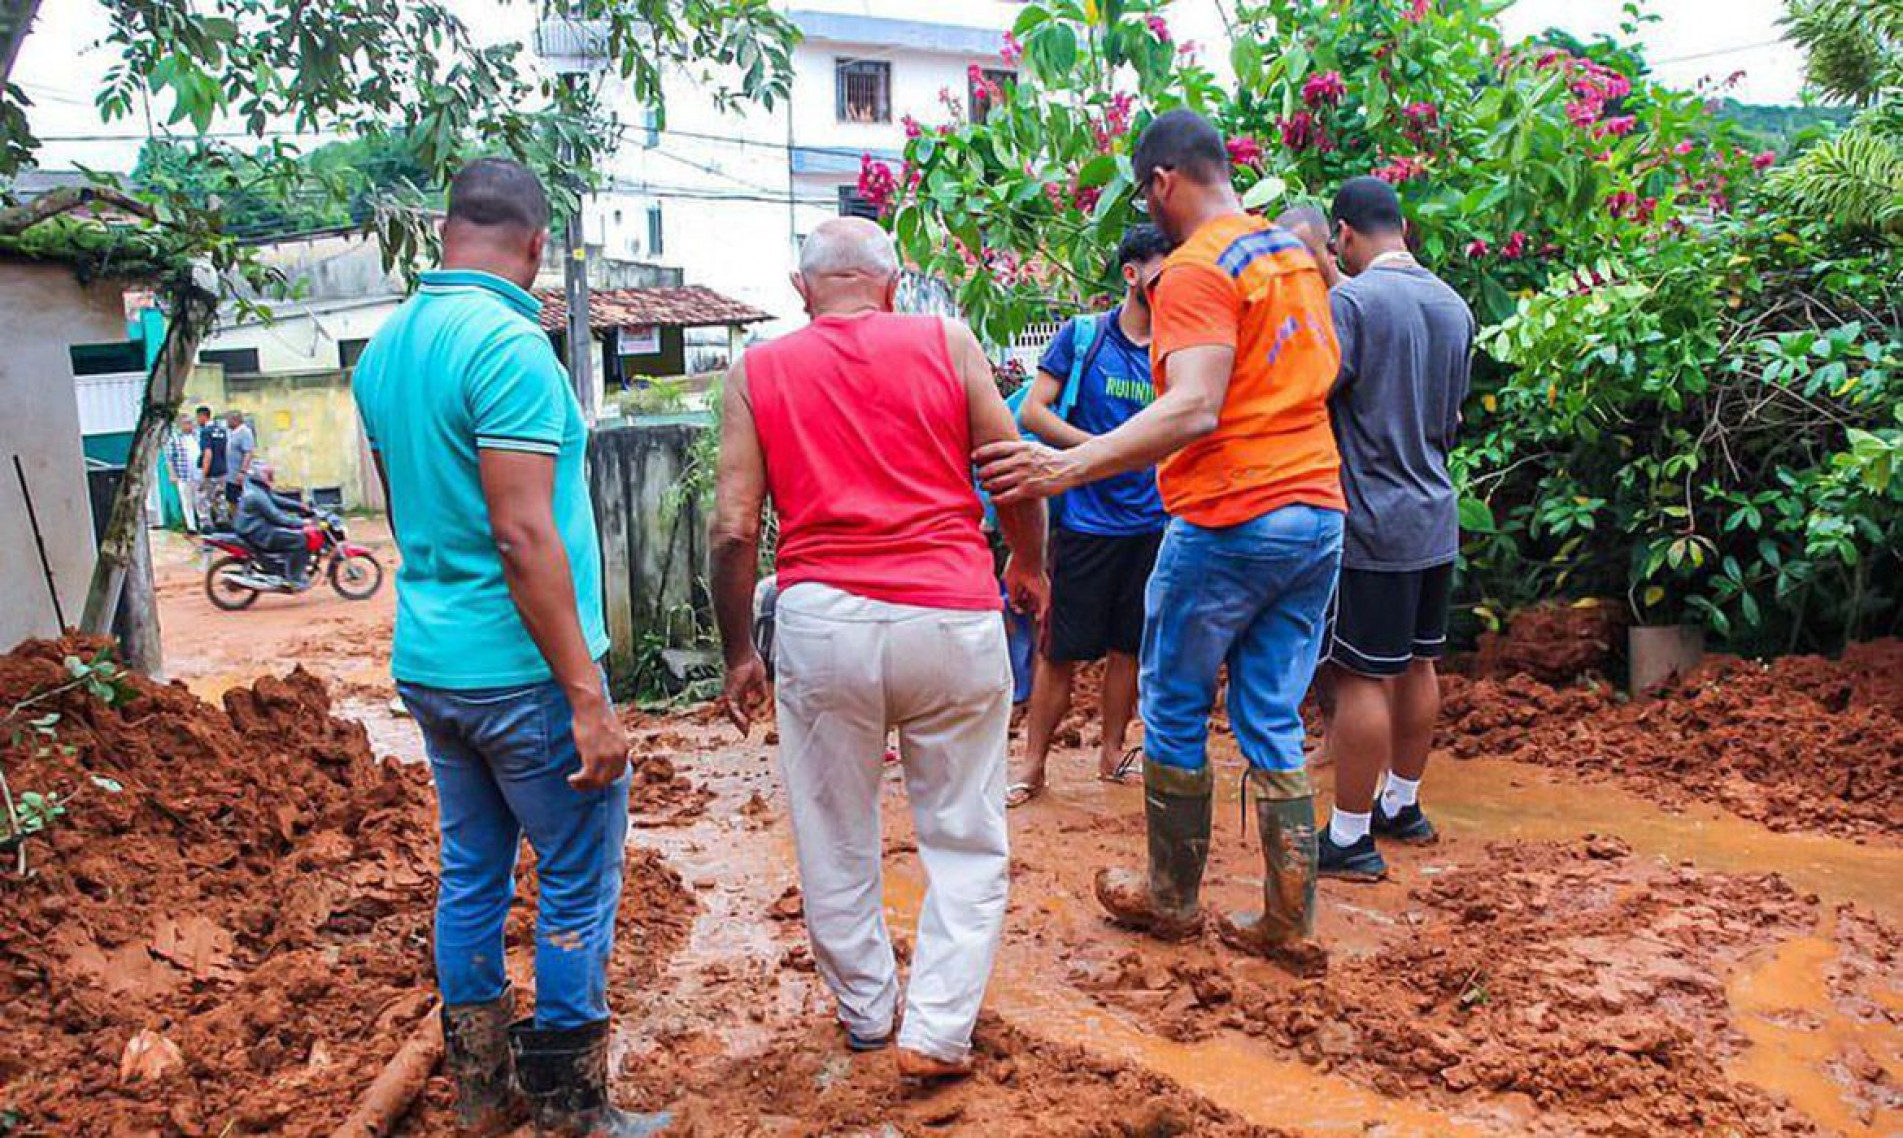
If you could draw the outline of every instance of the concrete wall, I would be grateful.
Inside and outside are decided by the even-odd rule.
[[[712,613],[707,581],[706,515],[698,502],[687,501],[672,509],[667,496],[686,470],[694,441],[710,422],[707,416],[678,416],[671,419],[602,425],[592,435],[589,466],[590,487],[603,548],[604,603],[611,642],[609,673],[617,691],[624,693],[633,680],[635,664],[645,633],[689,627],[696,619],[704,625]]]
[[[69,347],[74,345],[125,340],[124,282],[98,281],[83,286],[65,265],[0,261],[0,406],[10,410],[0,417],[0,651],[30,637],[54,635],[59,632],[12,458],[20,456],[68,625],[78,623],[96,555]]]
[[[381,499],[348,384],[348,373],[336,369],[255,376],[227,375],[217,365],[199,365],[188,384],[186,406],[211,405],[221,417],[228,409],[242,412],[255,429],[260,455],[277,468],[280,484],[296,488],[340,487],[346,508],[379,508]]]

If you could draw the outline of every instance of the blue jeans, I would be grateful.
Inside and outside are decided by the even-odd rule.
[[[1167,530],[1146,593],[1146,612],[1141,654],[1140,705],[1147,758],[1178,769],[1201,770],[1207,763],[1208,716],[1214,705],[1220,666],[1229,668],[1228,710],[1239,748],[1252,767],[1280,772],[1302,768],[1304,730],[1298,707],[1312,679],[1323,642],[1326,612],[1336,584],[1342,547],[1343,517],[1339,512],[1293,504],[1234,527],[1209,529],[1173,519]]]
[[[535,940],[536,1027],[562,1030],[607,1019],[606,967],[612,947],[628,819],[629,776],[601,791],[577,792],[565,779],[580,768],[567,695],[552,681],[527,686],[457,691],[399,682],[398,692],[422,730],[438,794],[441,837],[441,878],[435,918],[435,963],[443,1000],[450,1005],[488,1002],[505,989],[504,930],[514,893],[517,851],[524,831],[537,855],[539,903]]]

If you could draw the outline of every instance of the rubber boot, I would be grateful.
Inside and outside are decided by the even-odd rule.
[[[537,1029],[527,1019],[512,1026],[510,1032],[518,1082],[531,1107],[536,1135],[548,1138],[641,1138],[661,1132],[671,1120],[670,1114],[642,1115],[621,1111],[610,1104],[607,1087],[610,1020],[603,1020],[571,1029]]]
[[[482,1138],[503,1134],[515,1128],[527,1114],[526,1105],[515,1084],[509,1029],[514,1016],[516,992],[508,986],[497,999],[483,1003],[443,1006],[440,1012],[444,1035],[444,1066],[457,1086],[457,1112],[460,1132]]]
[[[1166,940],[1186,939],[1202,929],[1199,891],[1208,853],[1211,829],[1213,773],[1209,766],[1193,771],[1158,764],[1146,756],[1143,767],[1147,826],[1148,874],[1122,869],[1105,869],[1096,876],[1095,891],[1099,902],[1117,922]]]
[[[1326,972],[1327,954],[1313,937],[1318,861],[1318,848],[1312,792],[1306,769],[1281,772],[1251,768],[1244,787],[1253,790],[1265,863],[1263,913],[1227,917],[1218,925],[1221,938],[1234,948],[1270,959],[1299,976],[1316,977]]]

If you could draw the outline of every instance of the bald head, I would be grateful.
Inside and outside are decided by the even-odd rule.
[[[1287,230],[1301,240],[1320,268],[1326,286],[1332,289],[1340,280],[1340,271],[1329,245],[1330,225],[1326,214],[1317,205],[1301,204],[1290,208],[1276,218],[1275,224]]]
[[[808,313],[814,316],[871,310],[890,310],[900,271],[900,261],[889,233],[867,219],[847,217],[825,220],[805,239],[793,283],[806,302]]]

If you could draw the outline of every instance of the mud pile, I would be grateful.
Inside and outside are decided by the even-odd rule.
[[[1411,893],[1406,932],[1365,958],[1337,959],[1324,979],[1304,984],[1259,985],[1259,966],[1236,967],[1234,954],[1215,948],[1209,962],[1155,960],[1136,950],[1075,964],[1071,981],[1106,1004],[1137,1011],[1154,1029],[1176,1038],[1197,1038],[1225,1028],[1243,1030],[1392,1095],[1452,1103],[1469,1093],[1516,1098],[1539,1117],[1534,1132],[1617,1135],[1706,1132],[1759,1135],[1807,1133],[1810,1125],[1766,1094],[1728,1077],[1725,1061],[1743,1045],[1729,1018],[1725,982],[1747,957],[1813,927],[1819,909],[1776,877],[1711,874],[1634,859],[1616,839],[1590,838],[1560,845],[1490,844],[1483,859],[1427,879]]]
[[[1566,768],[1588,778],[1615,777],[1666,805],[1707,800],[1776,830],[1815,829],[1842,836],[1903,835],[1903,642],[1887,640],[1853,647],[1839,662],[1815,657],[1788,657],[1766,664],[1722,659],[1662,687],[1648,700],[1627,702],[1603,686],[1554,687],[1524,675],[1498,680],[1446,676],[1440,741],[1461,757],[1486,756]]]
[[[1549,601],[1515,613],[1505,633],[1486,632],[1479,635],[1476,651],[1461,663],[1469,674],[1479,677],[1501,677],[1522,674],[1557,684],[1583,675],[1608,673],[1620,653],[1629,618],[1625,607],[1617,602],[1588,599],[1576,602]]]
[[[56,794],[66,810],[26,843],[30,876],[0,876],[0,1000],[10,1009],[0,1059],[5,1108],[29,1130],[52,1133],[299,1134],[324,1132],[341,1117],[431,1004],[427,951],[434,841],[426,773],[371,758],[361,727],[331,718],[323,685],[305,672],[230,691],[220,712],[184,690],[133,679],[134,695],[117,707],[78,689],[32,710],[58,712],[55,737],[7,746],[3,761],[12,790]],[[64,683],[66,646],[36,642],[0,659],[0,707]]]

